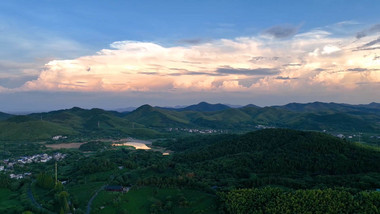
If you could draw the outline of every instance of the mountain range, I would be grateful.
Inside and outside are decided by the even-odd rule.
[[[260,128],[274,127],[304,130],[310,130],[334,132],[373,133],[380,133],[380,103],[372,103],[365,105],[355,105],[317,102],[304,104],[292,103],[282,106],[260,107],[251,105],[235,108],[222,104],[211,104],[203,102],[198,104],[180,108],[155,107],[144,105],[130,112],[107,111],[95,108],[89,110],[76,107],[69,109],[24,115],[12,115],[0,112],[0,127],[2,140],[44,140],[56,135],[106,137],[129,136],[147,138],[162,137],[169,133],[167,129],[203,129],[226,130],[233,132],[245,132]]]

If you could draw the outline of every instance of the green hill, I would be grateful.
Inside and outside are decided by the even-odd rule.
[[[262,108],[255,106],[248,106],[240,108],[230,108],[218,111],[182,111],[163,109],[145,105],[126,115],[125,118],[131,121],[134,121],[147,127],[164,128],[172,127],[183,128],[202,128],[225,129],[231,129],[237,131],[245,131],[252,130],[255,126],[260,125],[307,130],[315,130],[319,131],[326,130],[333,132],[358,132],[373,133],[380,132],[380,125],[378,122],[380,119],[380,115],[374,114],[366,110],[344,111],[340,112],[338,107],[333,111],[335,104],[317,103],[319,104],[311,104],[316,108],[306,108],[309,110],[295,111],[287,108],[269,107]],[[325,105],[329,106],[330,111],[326,111]],[[319,112],[316,106],[322,106]]]
[[[332,103],[314,102],[312,103],[308,103],[304,104],[298,103],[291,103],[281,106],[274,106],[275,108],[284,109],[297,112],[327,112],[331,113],[338,112],[347,112],[351,113],[360,112],[367,112],[371,113],[380,114],[380,104],[378,103],[374,103],[358,105],[341,104],[330,102]]]
[[[130,121],[133,121],[137,123],[143,124],[147,127],[165,128],[172,127],[186,127],[190,125],[190,123],[182,113],[153,107],[149,105],[143,105],[132,112],[126,115],[125,118]]]
[[[321,133],[313,132],[307,132],[284,129],[267,129],[249,133],[229,140],[222,140],[223,136],[221,140],[188,153],[186,159],[192,162],[200,162],[206,160],[213,160],[224,157],[233,159],[242,154],[250,156],[252,169],[256,171],[276,173],[284,173],[301,171],[303,172],[328,174],[337,173],[380,172],[380,152],[375,150],[369,150],[352,143],[347,142],[332,136]]]
[[[79,132],[69,127],[63,126],[55,123],[44,121],[35,120],[23,121],[19,121],[15,122],[12,117],[12,120],[5,121],[0,123],[0,130],[2,130],[1,136],[2,140],[17,140],[26,141],[45,140],[57,135],[75,135],[79,134]]]
[[[230,108],[222,111],[210,112],[205,112],[197,117],[190,117],[191,121],[198,126],[203,127],[207,127],[219,129],[234,129],[239,128],[243,126],[247,123],[251,122],[251,115],[248,114],[238,109],[234,109]]]
[[[55,111],[41,114],[36,114],[30,115],[36,118],[42,118],[44,120],[60,124],[66,126],[74,128],[79,131],[82,135],[101,136],[113,136],[115,137],[129,135],[141,137],[145,138],[149,138],[153,136],[159,136],[160,134],[156,131],[145,128],[145,126],[135,122],[132,122],[124,118],[118,117],[123,115],[112,111],[107,111],[100,109],[95,108],[88,110],[75,107],[74,108],[66,110]]]
[[[1,112],[0,113],[0,121],[3,120],[7,119],[13,116],[13,115]]]
[[[119,117],[117,113],[100,109],[94,109],[88,110],[75,107],[71,109],[55,111],[44,113],[36,113],[28,115],[10,117],[5,121],[0,122],[0,127],[4,127],[4,134],[0,137],[4,140],[12,141],[17,140],[44,140],[51,139],[54,135],[80,136],[93,138],[100,137],[116,137],[131,136],[145,138],[159,137],[161,134],[154,130],[146,128],[142,125],[135,122],[131,122],[124,118]]]
[[[359,188],[377,188],[380,184],[380,150],[351,143],[323,133],[298,131],[285,129],[266,129],[245,134],[240,136],[234,135],[211,136],[198,139],[203,143],[198,143],[197,139],[193,138],[181,139],[171,143],[168,149],[175,151],[174,160],[192,167],[194,171],[198,173],[200,179],[210,180],[210,185],[226,185],[231,178],[236,185],[247,187],[258,186],[272,183],[296,188],[305,187],[309,188],[321,184],[334,186],[334,181],[343,186]],[[365,173],[368,180],[363,183],[357,183],[357,179],[361,178]],[[259,184],[257,178],[261,178]]]
[[[254,130],[261,127],[271,127],[321,131],[326,130],[331,133],[347,132],[351,135],[359,133],[366,133],[367,139],[376,144],[376,133],[380,133],[380,123],[379,104],[373,103],[366,105],[353,105],[315,102],[317,103],[301,104],[294,103],[283,106],[261,108],[253,105],[249,105],[239,108],[232,108],[219,104],[209,104],[204,102],[181,110],[172,110],[144,105],[129,113],[121,113],[94,108],[89,110],[76,107],[63,110],[17,116],[5,114],[0,114],[0,125],[4,126],[8,122],[14,123],[12,127],[21,132],[25,127],[24,123],[29,122],[44,121],[53,124],[49,129],[58,128],[54,132],[60,135],[68,133],[72,135],[99,137],[114,137],[129,136],[147,138],[163,136],[168,128],[199,129],[212,129],[227,130],[231,132],[242,133]],[[46,132],[38,136],[48,136]],[[12,138],[4,138],[4,140],[12,140]],[[42,129],[36,133],[45,131]],[[8,134],[5,136],[14,136]]]
[[[230,107],[226,105],[220,104],[210,104],[206,102],[201,102],[195,105],[191,105],[181,109],[178,110],[183,111],[193,111],[206,112],[219,111],[229,109]]]

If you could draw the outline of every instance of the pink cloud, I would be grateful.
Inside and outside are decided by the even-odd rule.
[[[223,39],[210,41],[206,43],[183,46],[165,47],[156,43],[132,41],[121,41],[112,43],[109,49],[103,49],[93,55],[85,56],[70,60],[54,60],[47,63],[39,75],[37,80],[29,81],[23,86],[16,90],[31,91],[82,91],[86,92],[101,91],[107,92],[180,90],[189,91],[263,91],[281,94],[284,88],[296,91],[312,85],[320,85],[322,91],[326,87],[337,87],[343,90],[354,90],[358,87],[357,82],[380,82],[380,76],[379,71],[374,69],[380,67],[379,60],[374,60],[375,50],[359,51],[352,51],[356,48],[373,40],[374,36],[363,37],[360,42],[353,44],[351,38],[342,38],[330,37],[330,33],[325,31],[313,31],[297,35],[287,40],[270,40],[258,37],[244,37],[233,39]],[[365,68],[369,70],[366,74],[355,72],[345,72],[350,68]],[[255,76],[261,79],[251,84],[240,84],[244,79],[248,80]],[[217,72],[226,67],[230,68],[227,72]],[[280,76],[289,78],[276,78]]]

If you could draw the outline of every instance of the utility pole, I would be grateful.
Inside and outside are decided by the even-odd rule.
[[[57,185],[57,160],[55,163],[55,185]]]

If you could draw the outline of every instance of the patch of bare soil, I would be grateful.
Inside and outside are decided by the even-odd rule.
[[[81,145],[85,143],[63,143],[61,144],[50,144],[44,145],[48,148],[55,149],[62,149],[62,148],[66,149],[79,148],[80,146]]]

